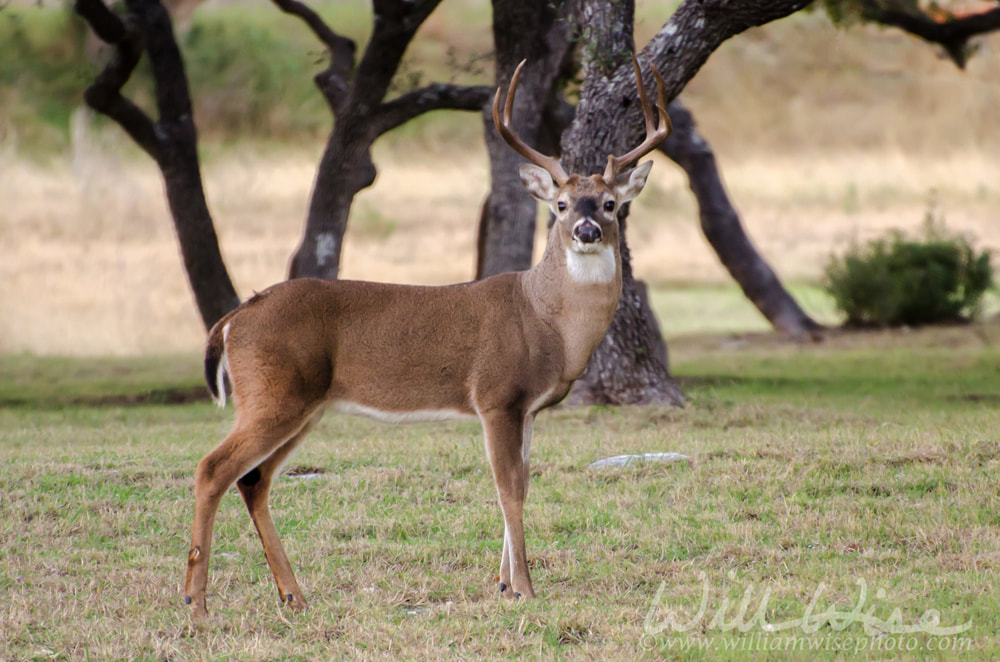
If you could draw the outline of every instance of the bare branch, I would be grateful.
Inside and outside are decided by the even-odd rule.
[[[159,116],[157,126],[159,133],[178,131],[191,134],[190,143],[192,147],[196,142],[192,105],[184,68],[184,62],[174,37],[171,18],[164,6],[157,0],[126,0],[126,5],[135,20],[140,31],[144,49],[149,59],[156,87],[156,103]]]
[[[690,187],[697,200],[701,229],[721,262],[749,299],[776,329],[798,339],[821,340],[823,327],[805,313],[784,287],[774,270],[759,253],[742,225],[739,215],[728,196],[711,146],[698,131],[694,117],[676,98],[669,104],[668,109],[675,130],[667,140],[659,145],[659,150],[683,169],[687,175]]]
[[[442,0],[376,0],[373,4],[375,19],[372,35],[358,64],[352,98],[361,108],[375,108],[385,97],[392,79],[398,69],[403,56],[418,28]]]
[[[350,39],[339,36],[330,29],[318,14],[306,5],[296,0],[273,0],[274,4],[286,13],[299,17],[307,24],[321,41],[332,49],[341,40],[350,42]]]
[[[416,29],[442,0],[373,0],[373,11],[378,20],[385,20],[395,23],[400,23],[404,29]]]
[[[463,86],[435,83],[413,91],[381,105],[373,121],[377,135],[381,135],[397,127],[426,112],[445,109],[458,110],[480,111],[490,98],[493,89],[487,86]]]
[[[356,46],[353,40],[335,33],[314,10],[298,0],[272,0],[276,6],[284,12],[297,17],[304,21],[317,37],[330,50],[330,63],[327,69],[314,76],[314,82],[321,91],[335,114],[339,111],[349,88],[349,81],[355,65],[355,54]]]
[[[100,0],[76,0],[74,8],[77,14],[84,18],[91,26],[98,38],[111,45],[118,44],[126,35],[126,28],[121,19],[116,15]]]
[[[111,58],[92,84],[85,91],[84,98],[88,106],[112,119],[120,125],[140,147],[157,161],[159,156],[161,144],[156,135],[152,119],[139,107],[120,93],[132,74],[142,54],[142,46],[138,34],[105,6],[101,0],[77,0],[75,10],[94,30],[101,39],[115,46]]]
[[[678,95],[687,83],[722,42],[748,29],[791,14],[809,5],[812,0],[772,0],[766,3],[755,0],[684,0],[660,30],[637,55],[640,61],[654,65],[663,74],[665,98],[668,102]],[[643,122],[640,105],[637,101],[632,67],[623,56],[621,64],[608,71],[594,72],[585,78],[575,120],[562,141],[564,148],[564,163],[568,170],[576,172],[595,172],[603,170],[607,154],[622,151],[625,146],[639,142],[643,135]],[[610,5],[594,0],[584,8],[578,19],[585,26],[597,9]],[[566,149],[568,145],[589,145],[594,148],[585,150]],[[654,85],[651,73],[644,75],[644,86]],[[618,50],[627,53],[626,43],[619,43]],[[594,127],[615,127],[596,132]]]
[[[915,8],[911,10],[902,10],[885,6],[877,0],[862,0],[862,17],[866,20],[887,26],[898,28],[931,43],[939,44],[944,48],[949,57],[960,69],[964,69],[969,56],[968,41],[973,37],[1000,29],[1000,7],[980,12],[957,17],[940,16]]]
[[[711,54],[722,42],[752,27],[761,25],[796,12],[811,4],[812,0],[778,0],[771,2],[756,2],[749,0],[685,0],[660,30],[641,51],[640,60],[653,64],[664,74],[667,102],[676,97]],[[633,86],[631,69],[624,60],[614,73],[613,83],[616,89],[626,90]],[[638,107],[634,116],[638,117]]]

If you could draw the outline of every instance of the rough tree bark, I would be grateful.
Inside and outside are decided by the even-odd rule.
[[[207,329],[238,304],[239,300],[225,266],[203,190],[197,151],[197,138],[183,63],[174,38],[169,15],[157,0],[125,0],[127,20],[123,21],[99,0],[76,0],[75,11],[90,24],[98,38],[114,47],[111,59],[85,93],[85,100],[90,107],[114,120],[153,158],[161,170],[186,272],[204,325]],[[135,68],[144,50],[148,54],[155,82],[158,120],[154,122],[143,110],[120,93]]]
[[[572,404],[641,404],[650,403],[683,404],[684,397],[669,373],[667,348],[648,302],[645,283],[634,279],[626,236],[626,222],[630,207],[627,203],[621,207],[619,213],[622,266],[622,292],[620,302],[611,326],[581,377],[575,384],[569,399]],[[562,161],[568,172],[581,173],[602,172],[609,154],[622,154],[642,140],[627,144],[616,135],[615,127],[607,124],[607,117],[596,107],[605,103],[621,104],[622,99],[601,100],[601,90],[609,72],[628,61],[628,53],[634,51],[632,28],[634,17],[634,2],[607,3],[600,0],[582,0],[579,20],[584,45],[581,62],[584,81],[574,123],[564,136]],[[588,108],[589,132],[573,131]],[[627,98],[639,110],[635,80]]]
[[[497,86],[507,88],[514,69],[523,58],[528,60],[521,76],[513,114],[514,131],[532,145],[538,146],[543,123],[544,109],[569,45],[569,23],[563,17],[566,1],[542,2],[535,0],[493,0],[493,28],[495,52],[495,76]],[[518,168],[523,159],[507,146],[494,128],[491,110],[489,106],[483,109],[484,133],[490,161],[491,190],[483,204],[479,223],[476,274],[477,279],[503,272],[529,269],[531,265],[537,204],[520,183]]]
[[[823,327],[806,314],[786,290],[772,269],[759,254],[743,228],[738,214],[730,202],[718,171],[711,145],[698,133],[693,116],[676,98],[667,106],[673,129],[667,140],[660,145],[660,150],[683,169],[689,178],[689,183],[698,203],[701,229],[720,260],[748,298],[777,330],[797,339],[818,338]]]
[[[272,0],[281,10],[301,18],[330,51],[330,65],[313,79],[329,104],[334,117],[334,124],[317,171],[302,240],[290,263],[289,277],[336,278],[351,205],[356,194],[374,182],[376,171],[371,155],[371,145],[382,134],[427,111],[438,109],[480,110],[490,97],[492,89],[485,86],[467,87],[442,84],[433,84],[411,92],[388,102],[384,101],[399,63],[418,28],[437,6],[441,0],[373,0],[373,11],[376,17],[372,34],[360,61],[355,64],[355,45],[351,40],[333,32],[313,10],[297,0]]]
[[[563,137],[563,164],[572,172],[602,172],[608,153],[622,153],[641,140],[644,128],[627,53],[633,49],[632,31],[634,8],[632,0],[612,4],[599,0],[582,0],[578,21],[583,28],[583,84],[574,122]],[[612,325],[570,397],[579,403],[681,403],[683,398],[669,374],[662,349],[663,341],[644,296],[644,287],[632,278],[627,249],[623,251],[623,296]],[[792,13],[809,4],[807,0],[778,0],[770,2],[743,0],[685,0],[639,56],[648,90],[654,85],[649,69],[650,60],[663,74],[668,99],[673,99],[719,45],[734,34]],[[628,209],[621,210],[623,223]]]

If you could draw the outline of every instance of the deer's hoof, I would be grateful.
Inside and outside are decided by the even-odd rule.
[[[304,611],[306,608],[306,601],[301,597],[296,597],[292,592],[284,595],[282,602],[290,609],[294,611]]]

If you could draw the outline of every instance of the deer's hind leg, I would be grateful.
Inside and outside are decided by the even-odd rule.
[[[245,503],[260,538],[265,555],[276,584],[280,600],[291,608],[298,610],[306,609],[306,602],[284,550],[271,516],[268,503],[270,487],[275,476],[321,415],[315,415],[304,427],[264,461],[237,480],[237,487]]]
[[[255,468],[264,466],[260,471],[261,479],[267,472],[269,485],[271,476],[301,439],[316,413],[296,408],[265,411],[244,407],[240,412],[233,430],[219,445],[199,462],[195,476],[195,507],[191,546],[189,552],[184,595],[194,617],[199,618],[207,614],[206,593],[209,562],[215,516],[223,495],[240,477],[253,476]],[[269,536],[278,539],[268,513],[262,520]],[[248,505],[252,513],[261,511],[256,495]],[[296,585],[292,595],[301,599],[301,593]],[[267,489],[262,490],[265,513]],[[280,557],[287,563],[282,550]],[[287,587],[279,581],[279,587]]]

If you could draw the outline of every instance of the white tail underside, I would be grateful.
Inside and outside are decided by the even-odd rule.
[[[229,369],[228,352],[227,347],[228,335],[230,328],[230,324],[226,324],[223,329],[223,352],[216,370],[216,377],[217,397],[213,397],[213,401],[221,408],[225,407],[227,399],[227,394],[225,386],[226,381],[225,377]]]

